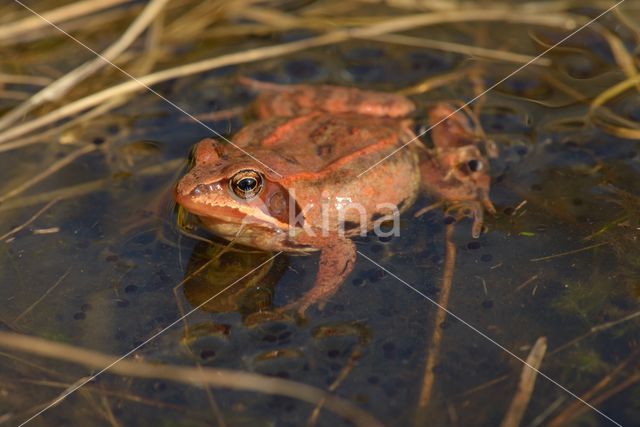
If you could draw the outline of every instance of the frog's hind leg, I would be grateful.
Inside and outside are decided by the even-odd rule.
[[[354,243],[349,238],[341,238],[326,244],[321,250],[318,272],[316,280],[312,288],[304,296],[282,308],[282,310],[289,310],[293,309],[297,310],[300,315],[304,315],[305,310],[316,303],[322,304],[337,291],[346,278],[352,271],[356,257],[356,251]]]

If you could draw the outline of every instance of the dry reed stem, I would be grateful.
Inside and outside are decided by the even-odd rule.
[[[508,379],[510,375],[502,375],[502,376],[494,378],[465,391],[453,397],[456,399],[463,399],[470,395],[484,390],[502,382]]]
[[[35,195],[18,198],[0,204],[0,212],[37,205],[55,199],[60,199],[60,200],[78,197],[96,192],[105,189],[114,182],[112,179],[100,179],[76,185],[41,193]]]
[[[0,237],[0,241],[7,241],[10,237],[14,235],[28,226],[32,223],[40,216],[49,209],[56,203],[60,200],[58,199],[54,199],[50,201],[43,207],[33,215],[26,221],[20,225],[17,226]]]
[[[640,317],[640,310],[630,314],[619,319],[594,326],[589,329],[589,331],[577,337],[572,339],[566,343],[555,349],[549,355],[554,355],[572,346],[586,338],[597,333],[607,330],[618,325],[619,324],[627,322],[639,317]]]
[[[539,368],[541,364],[547,349],[547,341],[545,337],[539,337],[530,352],[526,360],[526,364],[523,368],[517,390],[507,412],[502,420],[501,427],[519,427],[522,419],[527,408],[533,392]]]
[[[634,385],[640,381],[640,373],[636,372],[636,373],[630,375],[624,380],[622,382],[598,395],[591,400],[591,405],[599,405],[615,395]],[[578,411],[571,417],[574,418],[580,415],[590,408],[583,406],[578,409]],[[560,425],[566,425],[565,423]]]
[[[23,317],[27,315],[39,304],[67,277],[71,270],[70,266],[66,271],[66,272],[61,275],[55,283],[51,286],[34,302],[20,314],[14,319],[12,323],[15,324],[19,322]]]
[[[398,94],[407,96],[410,95],[421,94],[456,81],[461,80],[473,72],[474,67],[470,67],[441,74],[429,77],[425,80],[421,81],[414,85],[397,91]]]
[[[279,395],[316,404],[325,398],[325,407],[338,415],[347,418],[356,425],[367,427],[382,427],[381,423],[367,413],[343,398],[331,395],[315,387],[293,381],[226,369],[196,368],[128,360],[118,361],[117,357],[65,344],[19,334],[0,332],[0,346],[29,354],[66,361],[82,365],[92,369],[102,369],[111,364],[110,373],[130,377],[152,379],[160,379],[198,386],[211,385],[216,387]]]
[[[0,89],[0,99],[12,100],[17,101],[22,101],[29,98],[30,94],[26,92],[18,91],[4,90]]]
[[[15,84],[25,84],[30,85],[45,86],[51,83],[52,78],[41,76],[21,75],[0,73],[0,84],[6,84],[4,83]]]
[[[22,118],[31,111],[46,102],[55,101],[67,94],[73,87],[111,62],[115,61],[139,36],[153,21],[166,5],[169,0],[151,0],[148,4],[122,35],[111,45],[101,53],[101,57],[94,58],[76,68],[50,84],[0,118],[0,130],[5,129]]]
[[[625,26],[632,31],[636,40],[636,44],[640,46],[640,25],[631,18],[624,13],[622,9],[619,7],[612,10],[616,14],[616,18]]]
[[[14,197],[38,183],[71,163],[78,158],[96,150],[98,146],[92,145],[85,145],[70,153],[63,158],[55,162],[40,173],[25,181],[21,184],[0,197],[0,205],[9,199]]]
[[[460,3],[466,3],[447,0],[360,0],[362,1],[378,3],[382,2],[394,7],[410,9],[443,10],[450,10],[460,7]],[[524,2],[519,5],[523,12],[530,13],[550,13],[562,11],[578,7],[584,6],[584,0],[557,0],[555,1],[536,1]],[[589,6],[605,9],[611,6],[611,0],[590,0]],[[637,9],[640,5],[636,3],[635,8]],[[630,8],[633,8],[634,4],[629,4]]]
[[[0,153],[21,148],[37,143],[46,141],[51,137],[55,136],[82,123],[87,122],[103,114],[116,108],[128,100],[126,96],[122,96],[109,99],[95,107],[80,114],[58,126],[47,129],[37,134],[17,139],[5,144],[0,144]]]
[[[44,12],[41,15],[51,22],[58,24],[62,22],[81,17],[91,14],[126,3],[133,1],[131,0],[87,0],[76,2],[54,9]],[[28,17],[9,24],[0,25],[0,44],[4,44],[8,40],[13,39],[49,26],[49,24],[36,16],[28,16]]]
[[[103,411],[102,411],[105,418],[109,423],[113,427],[121,427],[121,423],[117,420],[109,403],[108,398],[104,395],[100,395],[100,402],[102,405]],[[220,426],[223,427],[225,426]]]
[[[214,1],[205,1],[198,3],[168,24],[166,30],[166,35],[165,40],[176,41],[187,41],[195,39],[200,39],[206,28],[219,21],[226,16],[234,16],[234,11],[247,9],[251,3],[251,0],[234,0],[233,2],[226,0],[218,0]],[[245,25],[234,25],[241,28]]]
[[[336,378],[329,387],[327,391],[335,392],[339,386],[343,383],[356,365],[358,360],[362,357],[363,350],[363,346],[362,342],[358,342],[352,351],[346,364],[342,368]],[[306,425],[308,427],[314,427],[317,423],[322,408],[325,402],[324,399],[316,405],[308,419]]]
[[[421,426],[425,424],[426,418],[426,411],[430,402],[435,378],[434,369],[438,361],[440,351],[444,332],[442,325],[446,318],[449,298],[451,290],[456,258],[456,247],[452,237],[455,229],[454,224],[447,224],[445,230],[445,262],[443,271],[442,286],[439,295],[438,302],[438,306],[433,323],[432,333],[427,348],[427,357],[425,365],[421,391],[419,397],[417,409],[417,414],[414,425]]]
[[[47,202],[56,199],[60,200],[78,197],[96,192],[107,188],[113,184],[114,180],[110,178],[105,178],[67,187],[20,198],[13,199],[0,204],[0,212],[31,206]],[[159,175],[174,171],[184,164],[184,159],[176,159],[165,162],[142,169],[138,172],[137,176],[148,176]]]
[[[541,25],[571,29],[575,27],[577,17],[570,15],[539,16],[514,13],[513,9],[499,9],[467,10],[413,15],[390,19],[383,22],[359,28],[335,30],[319,36],[273,46],[267,46],[246,51],[228,54],[157,72],[108,88],[67,104],[45,115],[0,133],[0,144],[6,142],[90,108],[107,100],[112,97],[137,92],[161,82],[203,72],[222,67],[278,57],[312,48],[330,45],[346,41],[353,38],[365,38],[437,24],[472,21],[501,21],[524,24]]]
[[[580,396],[581,400],[574,400],[563,410],[548,423],[546,427],[560,427],[568,424],[573,419],[589,408],[582,401],[591,401],[595,406],[594,398],[599,391],[603,389],[613,381],[614,377],[623,371],[638,355],[639,351],[635,349],[627,358],[593,386],[587,392]]]
[[[627,77],[627,78],[632,79],[638,76],[638,71],[636,66],[635,59],[629,52],[621,39],[598,22],[594,22],[590,27],[607,41],[617,64],[623,71]],[[636,87],[640,92],[640,83],[636,83]]]
[[[193,410],[178,405],[147,398],[134,394],[115,390],[105,389],[103,384],[99,387],[88,384],[82,387],[91,392],[102,394],[133,402],[142,404],[162,409],[167,409],[176,411],[182,413],[186,413]],[[58,381],[40,380],[18,379],[12,378],[12,381],[17,383],[30,384],[46,387],[68,389],[71,384]]]
[[[638,125],[639,128],[634,128],[612,125],[606,121],[597,114],[604,106],[609,101],[622,94],[633,87],[640,85],[640,74],[635,75],[607,89],[594,98],[590,105],[589,114],[590,120],[597,126],[606,132],[616,136],[628,139],[640,139],[640,122]]]
[[[70,389],[72,389],[88,379],[88,377],[84,377],[79,379],[74,383],[60,393],[55,397],[46,402],[35,405],[26,410],[16,414],[9,413],[9,420],[19,417],[24,418],[30,417],[31,415],[36,413],[49,407],[54,406],[67,396]],[[82,396],[85,397],[86,396],[83,392]],[[24,425],[24,422],[20,424],[20,425]]]
[[[551,61],[547,58],[537,58],[533,56],[500,50],[443,41],[403,35],[397,34],[389,34],[385,35],[370,37],[367,39],[392,44],[398,44],[415,47],[419,47],[463,54],[480,58],[507,62],[520,63],[527,63],[533,60],[532,64],[547,67],[551,65]]]
[[[606,242],[601,242],[581,248],[564,252],[551,255],[542,257],[534,258],[530,259],[531,262],[535,262],[544,261],[557,258],[582,252],[586,251],[605,245],[609,244],[611,242],[605,241]]]

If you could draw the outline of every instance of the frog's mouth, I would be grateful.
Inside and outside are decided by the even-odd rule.
[[[200,217],[206,218],[209,220],[219,222],[240,223],[245,219],[247,215],[236,208],[215,206],[197,201],[190,195],[184,195],[176,194],[175,198],[177,203],[179,204],[190,213]]]
[[[191,194],[184,195],[176,192],[175,197],[176,202],[184,208],[188,212],[199,217],[204,222],[209,225],[221,225],[225,224],[239,227],[244,225],[259,226],[266,229],[279,230],[286,224],[279,224],[270,217],[262,218],[252,214],[233,207],[225,206],[215,206],[205,202],[200,201]],[[250,210],[255,211],[255,207]]]

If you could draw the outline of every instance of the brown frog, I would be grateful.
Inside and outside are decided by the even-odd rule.
[[[298,253],[320,251],[319,267],[314,286],[299,300],[287,306],[303,313],[308,307],[333,295],[352,269],[356,258],[356,248],[349,237],[371,229],[379,222],[392,219],[412,205],[420,191],[427,191],[455,206],[463,207],[461,212],[474,218],[473,234],[477,236],[481,232],[483,207],[494,212],[488,197],[489,187],[488,162],[481,150],[484,143],[472,130],[467,117],[444,104],[432,108],[429,115],[432,123],[443,120],[431,133],[435,148],[427,149],[419,140],[401,147],[416,138],[411,120],[406,117],[416,109],[412,101],[400,95],[327,85],[317,86],[302,85],[284,86],[250,82],[260,93],[254,105],[258,120],[241,129],[232,140],[235,148],[212,139],[204,139],[195,146],[193,168],[177,183],[174,199],[187,210],[199,217],[203,225],[218,235],[241,244],[265,250]]]

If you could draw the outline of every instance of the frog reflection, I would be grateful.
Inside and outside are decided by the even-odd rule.
[[[184,295],[191,305],[205,311],[217,313],[240,312],[246,325],[280,316],[272,310],[273,288],[283,274],[288,264],[285,256],[280,256],[270,259],[273,254],[260,251],[237,250],[233,248],[228,248],[228,243],[216,243],[210,244],[201,242],[194,248],[187,268],[186,277],[192,276],[184,285]]]

